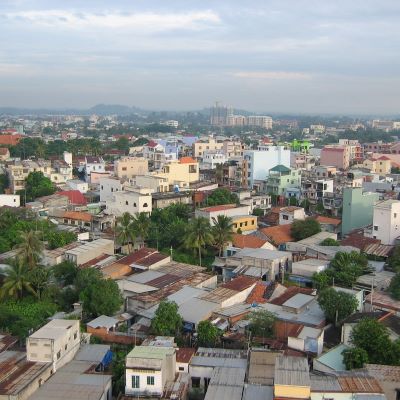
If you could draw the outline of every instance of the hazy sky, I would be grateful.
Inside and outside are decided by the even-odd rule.
[[[79,0],[0,0],[0,106],[49,107],[87,107],[99,103],[117,103],[153,109],[184,110],[201,108],[219,100],[235,107],[267,112],[400,113],[400,0],[264,0],[254,1],[216,0],[212,1],[170,0]]]

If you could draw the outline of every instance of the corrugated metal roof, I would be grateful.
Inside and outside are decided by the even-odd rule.
[[[310,386],[311,382],[310,381],[309,368],[308,363],[306,358],[297,357],[289,356],[278,356],[275,361],[275,376],[274,383],[275,385],[304,386]]]

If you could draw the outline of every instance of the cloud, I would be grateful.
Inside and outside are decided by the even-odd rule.
[[[233,77],[244,78],[256,79],[275,80],[308,80],[312,78],[311,74],[300,72],[274,71],[242,71],[240,72],[233,73]]]
[[[179,29],[189,29],[196,30],[201,29],[210,24],[218,24],[222,21],[216,12],[210,10],[173,13],[140,12],[136,13],[107,12],[97,13],[63,11],[59,10],[44,10],[42,11],[24,11],[0,14],[1,17],[11,20],[51,27],[60,27],[70,29],[82,29],[86,28],[93,29],[104,28],[138,30],[165,31]]]

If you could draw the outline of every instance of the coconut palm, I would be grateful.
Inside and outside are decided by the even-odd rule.
[[[144,242],[146,240],[149,234],[150,226],[151,221],[147,213],[143,212],[139,212],[141,213],[136,213],[132,218],[132,223],[133,229],[137,237],[141,238]]]
[[[23,297],[24,293],[30,293],[36,295],[35,291],[32,287],[29,277],[30,277],[30,272],[29,268],[21,258],[15,258],[14,260],[10,261],[10,265],[6,268],[2,274],[4,277],[4,281],[0,291],[1,298],[14,298],[19,299]]]
[[[19,235],[19,244],[16,245],[17,254],[16,254],[18,258],[21,258],[22,262],[26,263],[29,268],[32,269],[36,267],[41,257],[44,246],[43,242],[39,238],[38,232],[32,230],[27,232],[22,231]]]
[[[36,294],[39,299],[41,299],[44,292],[48,286],[49,281],[50,277],[50,270],[42,266],[37,266],[37,267],[29,272],[28,279],[32,288]]]
[[[215,244],[219,251],[219,256],[221,256],[224,248],[227,242],[231,241],[233,237],[233,223],[231,218],[224,215],[218,215],[216,219],[215,217],[212,218],[214,226],[212,228],[212,232],[214,240],[214,244]]]
[[[204,247],[213,243],[213,237],[210,224],[206,218],[202,217],[198,217],[191,220],[187,228],[186,236],[184,244],[186,248],[191,249],[197,249],[199,261],[199,264],[201,267],[202,261],[201,255],[203,247]]]
[[[128,245],[128,252],[131,253],[131,242],[134,242],[135,238],[132,221],[132,214],[126,212],[116,219],[116,230],[117,238],[118,242],[122,245]]]

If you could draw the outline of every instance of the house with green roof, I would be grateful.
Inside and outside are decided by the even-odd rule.
[[[266,180],[266,189],[267,193],[271,193],[277,195],[285,195],[286,189],[289,188],[301,188],[301,174],[300,170],[292,169],[287,167],[283,165],[277,165],[269,170],[269,174]]]
[[[125,394],[135,396],[155,396],[159,397],[163,394],[166,383],[170,381],[174,381],[176,366],[176,349],[172,347],[146,346],[137,346],[126,356],[125,381]]]

